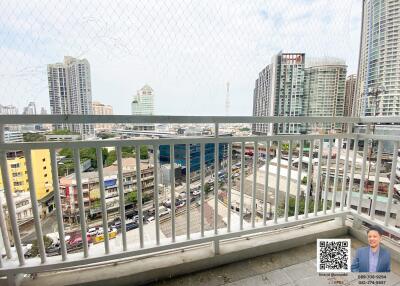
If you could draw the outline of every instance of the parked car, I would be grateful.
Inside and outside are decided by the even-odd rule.
[[[90,236],[95,236],[97,233],[97,228],[93,227],[94,228],[89,228],[88,232]]]
[[[195,191],[191,194],[194,196],[198,196],[202,193],[201,192],[200,190],[196,191]]]
[[[155,220],[154,216],[150,216],[152,217],[147,218],[146,222],[147,220],[147,223],[150,223],[154,221]]]
[[[177,206],[177,208],[181,208],[185,206],[186,204],[186,202],[184,201],[180,201],[180,202]]]
[[[138,228],[138,224],[134,222],[130,222],[126,224],[126,231],[130,231],[130,230]]]

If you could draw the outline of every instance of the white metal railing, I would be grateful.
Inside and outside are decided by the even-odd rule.
[[[394,135],[352,134],[352,127],[356,124],[364,124],[368,126],[375,123],[400,123],[400,117],[370,118],[327,117],[202,117],[180,116],[64,116],[43,115],[33,116],[12,115],[0,117],[0,161],[7,208],[15,247],[10,246],[3,209],[0,202],[0,223],[7,259],[0,259],[0,275],[12,276],[18,273],[28,273],[45,271],[102,262],[199,244],[213,242],[215,254],[219,253],[219,241],[244,235],[322,220],[351,215],[364,221],[380,224],[387,231],[395,235],[400,235],[398,230],[390,222],[390,218],[396,173],[397,153],[399,146],[400,136]],[[43,142],[4,143],[4,126],[8,124],[26,124],[29,123],[75,124],[84,123],[169,123],[214,124],[214,137],[184,137],[117,140],[97,140],[62,142],[57,141]],[[104,254],[91,253],[86,234],[88,229],[84,204],[80,160],[80,149],[86,147],[96,148],[103,230],[108,230],[108,225],[102,154],[101,148],[111,146],[116,148],[118,175],[118,189],[121,223],[122,248],[118,249],[111,249],[108,232],[104,231]],[[154,151],[154,171],[155,241],[145,241],[143,225],[142,182],[137,179],[137,209],[139,217],[139,245],[133,248],[127,238],[126,221],[124,201],[122,154],[121,150],[123,146],[134,146],[138,155],[142,145],[151,145]],[[358,141],[364,141],[364,151],[370,139],[378,141],[377,163],[382,161],[382,142],[389,141],[394,143],[387,204],[384,218],[380,221],[375,214],[378,191],[378,179],[373,186],[372,202],[370,215],[364,214],[362,208],[367,158],[367,151],[363,152],[361,179],[359,186],[359,197],[356,210],[352,209],[352,194],[356,164]],[[171,182],[175,182],[174,161],[174,145],[185,145],[186,171],[186,235],[176,236],[175,183],[170,184],[171,214],[171,238],[167,240],[161,238],[159,210],[158,170],[160,166],[159,155],[161,145],[170,145],[170,174]],[[10,175],[8,171],[6,153],[15,150],[23,150],[27,166],[35,229],[40,253],[40,259],[25,259],[11,189]],[[61,256],[47,257],[42,234],[42,229],[36,196],[32,164],[31,151],[37,149],[45,149],[50,150],[54,194],[55,210],[60,241]],[[65,240],[65,234],[56,157],[57,148],[72,148],[77,186],[81,236],[83,245],[83,256],[78,253],[70,254]],[[294,123],[311,124],[332,123],[343,124],[347,129],[347,133],[329,134],[304,134],[260,136],[219,136],[219,131],[223,125],[234,123]],[[190,202],[190,144],[200,144],[200,232],[191,233]],[[213,230],[207,231],[205,227],[205,144],[214,144],[214,195]],[[228,169],[227,213],[221,215],[226,217],[226,228],[218,228],[219,192],[218,172],[221,168],[219,162],[219,143],[226,144],[228,151],[227,161]],[[233,223],[232,202],[232,143],[241,144],[240,160],[241,164],[240,181],[240,204],[238,225]],[[245,143],[252,143],[254,151],[252,171],[251,206],[251,219],[245,225]],[[256,221],[256,200],[257,194],[259,145],[265,143],[266,151],[262,214],[262,220]],[[277,147],[276,156],[278,161],[275,175],[274,205],[273,220],[267,220],[267,208],[270,192],[269,188],[271,160],[270,148],[274,143]],[[289,203],[292,181],[291,174],[294,144],[299,144],[299,163],[296,186],[294,215],[289,217]],[[302,158],[304,154],[303,150],[306,143],[310,145],[305,198],[304,214],[300,214]],[[284,170],[281,165],[284,142],[289,142],[288,151],[288,159],[283,216],[279,214],[281,175]],[[332,140],[338,140],[337,154],[331,204],[328,210],[328,193],[330,193],[330,166],[333,161],[332,154]],[[341,143],[347,139],[344,168],[341,179],[339,173]],[[326,163],[326,176],[322,179],[323,151],[323,140],[329,140],[329,145]],[[318,161],[314,174],[313,157],[314,146],[318,146]],[[136,178],[141,178],[140,157],[136,155]],[[354,140],[352,163],[350,166],[350,140]],[[316,178],[315,192],[310,194],[313,184],[312,177]],[[342,181],[339,199],[337,196],[340,178]],[[323,198],[323,209],[319,211],[319,200]],[[375,169],[375,178],[379,177],[380,167]],[[313,213],[309,213],[309,205],[314,202]],[[324,192],[319,193],[325,181]],[[351,171],[349,184],[346,180]]]

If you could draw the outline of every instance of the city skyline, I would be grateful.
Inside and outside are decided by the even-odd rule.
[[[327,56],[343,58],[348,65],[349,72],[356,72],[361,20],[361,4],[359,0],[355,0],[344,3],[330,3],[326,1],[315,1],[311,3],[283,1],[276,3],[213,3],[209,1],[202,3],[197,11],[199,17],[189,17],[189,12],[195,13],[189,4],[171,3],[156,10],[152,1],[141,4],[140,9],[121,5],[107,10],[115,14],[100,16],[94,7],[77,7],[73,10],[58,3],[55,8],[31,6],[28,2],[26,7],[31,19],[52,27],[51,31],[35,31],[36,27],[24,27],[23,34],[38,35],[40,41],[33,41],[31,37],[25,37],[25,46],[20,44],[17,32],[10,38],[0,72],[8,85],[0,85],[1,100],[6,104],[14,104],[20,109],[30,101],[36,102],[38,106],[45,106],[48,110],[46,64],[56,62],[65,55],[88,59],[91,64],[93,98],[107,104],[113,104],[115,114],[130,114],[130,106],[113,102],[129,102],[133,92],[147,82],[158,93],[156,115],[224,115],[226,90],[226,82],[230,81],[230,115],[251,115],[252,104],[251,99],[254,79],[271,56],[281,50],[300,51],[314,57]],[[316,34],[320,37],[318,42],[312,40]],[[163,27],[162,31],[154,31],[157,26]],[[23,72],[24,80],[16,76]],[[12,91],[14,98],[5,96]],[[21,54],[20,49],[26,50],[27,55]],[[213,21],[203,21],[211,17]],[[109,19],[106,24],[104,17]]]

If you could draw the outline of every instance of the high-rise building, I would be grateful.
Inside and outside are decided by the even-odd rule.
[[[306,61],[305,71],[304,90],[305,97],[304,104],[304,114],[308,116],[330,116],[334,117],[339,116],[344,116],[345,92],[345,86],[347,67],[343,60],[332,58],[313,58]],[[339,131],[343,130],[341,124],[324,124],[317,127],[319,128],[328,130],[335,129]]]
[[[113,109],[111,105],[106,105],[97,101],[93,101],[92,104],[93,114],[96,115],[113,115]],[[95,125],[95,129],[98,130],[111,130],[113,126],[113,124],[108,124],[100,123]]]
[[[149,85],[145,85],[142,89],[140,89],[134,97],[131,105],[132,111],[132,115],[154,115],[154,95],[153,90]],[[154,130],[155,128],[154,124],[135,124],[133,129],[144,130]]]
[[[344,112],[344,116],[352,116],[353,114],[353,108],[355,93],[356,87],[357,77],[356,73],[348,76],[346,80],[345,91],[345,101]]]
[[[363,9],[358,74],[356,93],[356,115],[365,116],[393,116],[400,115],[400,55],[399,51],[400,33],[400,2],[392,0],[363,0]]]
[[[29,102],[28,106],[24,108],[23,114],[26,115],[36,115],[36,106],[34,102]]]
[[[132,106],[132,115],[153,115],[154,113],[154,97],[153,90],[150,86],[146,85],[141,89],[140,90],[136,92],[138,93],[133,97]]]
[[[304,116],[304,77],[305,57],[304,53],[280,53],[272,58],[272,63],[263,70],[256,81],[253,98],[253,116]],[[266,132],[278,134],[301,133],[301,124],[293,123],[280,123],[275,125],[257,124],[253,127],[254,133],[261,134]]]
[[[75,58],[66,56],[63,63],[49,64],[47,68],[48,72],[48,77],[49,91],[51,114],[63,114],[86,115],[92,114],[92,95],[90,69],[89,62],[85,59],[80,60]],[[94,134],[93,125],[89,124],[74,124],[69,126],[61,125],[60,124],[53,127],[57,129],[62,128],[67,128],[72,131],[80,133],[82,136]]]
[[[0,104],[0,114],[3,115],[14,115],[18,114],[18,110],[15,106],[11,105],[4,106]]]
[[[263,69],[259,74],[259,76],[255,83],[255,87],[253,97],[253,116],[261,116],[265,117],[268,116],[272,116],[271,111],[272,90],[271,87],[272,65],[269,65]],[[253,124],[252,130],[254,134],[268,134],[269,128],[268,124],[258,123]]]

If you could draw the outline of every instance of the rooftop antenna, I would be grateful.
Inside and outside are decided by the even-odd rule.
[[[230,93],[229,95],[230,84],[228,81],[226,84],[226,90],[225,107],[225,116],[229,116],[230,106]]]

